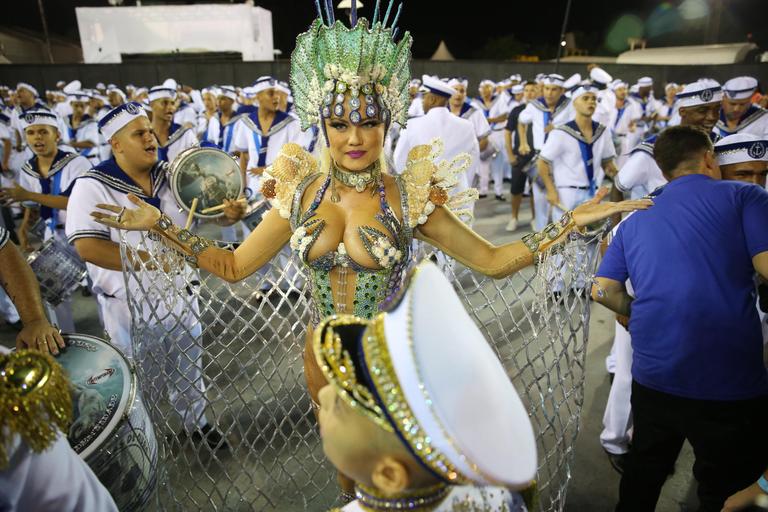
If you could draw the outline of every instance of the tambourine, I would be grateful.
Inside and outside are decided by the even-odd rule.
[[[238,162],[227,153],[219,149],[210,147],[192,147],[183,151],[174,159],[169,168],[169,184],[178,205],[187,212],[191,211],[195,198],[197,202],[193,216],[203,219],[214,219],[224,215],[223,208],[217,208],[222,205],[225,200],[234,200],[242,197],[244,190],[244,178]]]

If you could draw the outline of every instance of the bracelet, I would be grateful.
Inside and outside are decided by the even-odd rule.
[[[571,230],[575,225],[573,218],[572,211],[568,211],[563,215],[559,221],[548,224],[542,231],[528,234],[522,237],[522,241],[532,254],[545,250],[554,241],[560,237],[564,233]]]
[[[206,249],[212,246],[211,242],[208,240],[193,234],[189,230],[179,228],[173,224],[173,222],[166,214],[162,214],[155,225],[156,229],[164,233],[172,240],[174,239],[184,250],[185,254],[185,260],[192,265],[197,266],[197,256]],[[155,239],[151,235],[150,238]]]
[[[767,494],[768,494],[768,481],[765,476],[766,475],[762,475],[758,480],[757,483],[761,490]]]

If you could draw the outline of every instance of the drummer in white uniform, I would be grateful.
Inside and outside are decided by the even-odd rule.
[[[738,133],[747,133],[761,137],[768,136],[768,110],[752,103],[752,98],[757,90],[758,82],[754,77],[743,76],[728,80],[723,87],[724,95],[721,114],[716,126],[716,130],[720,136],[724,137]]]
[[[23,220],[18,233],[21,245],[26,250],[31,250],[28,239],[28,231],[34,221],[33,214],[45,224],[44,240],[54,237],[66,244],[65,226],[68,197],[75,179],[92,167],[91,163],[82,156],[59,149],[57,145],[59,137],[57,116],[50,111],[41,110],[28,112],[21,120],[21,127],[24,133],[27,145],[31,148],[35,156],[25,163],[19,176],[19,182],[12,188],[4,188],[0,194],[0,199],[19,202],[25,207]],[[56,320],[60,328],[66,332],[75,332],[71,300],[66,300],[55,308]]]
[[[432,139],[440,138],[444,145],[444,152],[442,158],[449,161],[461,153],[469,153],[472,163],[469,170],[461,176],[455,188],[455,194],[469,189],[467,177],[477,173],[476,167],[472,170],[479,160],[479,145],[474,126],[470,121],[453,115],[447,108],[449,101],[455,90],[446,83],[435,77],[424,75],[421,80],[427,92],[423,96],[423,103],[425,115],[417,118],[410,119],[406,129],[402,130],[393,157],[395,172],[405,171],[408,154],[413,147],[424,144],[429,144]]]
[[[158,146],[145,111],[139,103],[131,102],[112,110],[99,124],[102,133],[112,146],[113,157],[95,167],[76,180],[70,199],[66,228],[68,238],[86,263],[101,310],[106,332],[112,344],[130,358],[134,355],[131,334],[131,313],[127,300],[127,293],[120,252],[120,231],[100,223],[91,214],[101,203],[133,207],[128,195],[133,194],[161,209],[177,223],[185,224],[185,216],[181,214],[168,185],[166,174],[167,163],[158,160]],[[147,341],[147,350],[161,351],[173,366],[174,376],[168,387],[172,390],[170,399],[183,423],[185,432],[199,439],[204,439],[212,447],[224,446],[223,436],[205,418],[205,390],[201,369],[201,345],[196,340],[201,334],[201,327],[193,311],[183,312],[175,311],[169,317],[181,318],[183,333],[174,325],[174,336],[162,336]],[[154,326],[147,325],[147,330],[151,332]]]
[[[93,166],[100,161],[99,142],[99,138],[97,120],[88,113],[88,108],[91,98],[90,94],[82,90],[78,90],[68,93],[68,100],[71,107],[71,113],[65,120],[68,128],[69,140],[68,144],[79,152],[79,154],[89,159]]]
[[[543,96],[531,101],[521,113],[518,119],[518,137],[520,141],[519,154],[525,156],[532,151],[539,152],[543,146],[554,127],[570,121],[574,116],[570,101],[564,94],[564,78],[560,75],[553,74],[542,77],[543,89]],[[534,229],[541,232],[548,223],[550,216],[550,207],[546,197],[546,191],[542,182],[534,175],[531,186],[534,202]],[[529,147],[527,140],[527,133],[528,129],[533,130],[533,148]]]
[[[236,126],[243,115],[235,112],[234,106],[238,96],[234,87],[225,85],[218,88],[218,94],[217,98],[218,110],[215,115],[209,118],[206,136],[206,140],[216,145],[224,151],[231,154],[235,151],[233,147]]]
[[[653,148],[657,137],[653,134],[632,150],[630,156],[615,177],[611,200],[620,199],[619,193],[629,194],[633,200],[644,196],[667,182],[653,157]],[[679,104],[680,124],[698,126],[710,133],[718,119],[723,93],[720,84],[710,79],[703,79],[686,86],[677,96]],[[717,138],[713,132],[710,137]]]
[[[149,102],[152,112],[152,129],[158,141],[158,161],[172,162],[179,153],[198,144],[198,139],[192,126],[177,124],[174,120],[174,115],[176,108],[177,93],[175,87],[169,87],[164,84],[150,89],[149,94]]]
[[[571,96],[575,119],[559,126],[552,130],[542,148],[537,162],[539,173],[545,183],[548,201],[552,207],[552,219],[560,219],[565,212],[573,209],[594,197],[606,174],[612,176],[616,174],[615,150],[609,129],[592,119],[597,106],[597,89],[587,84],[575,90]]]
[[[508,115],[511,110],[506,92],[502,91],[503,94],[494,94],[497,84],[490,80],[482,80],[478,89],[480,96],[472,101],[472,105],[482,112],[491,128],[491,133],[488,138],[488,146],[480,154],[479,172],[480,176],[479,187],[480,198],[486,197],[489,192],[490,179],[494,181],[494,195],[497,200],[503,201],[503,179],[509,164],[506,153],[504,132]]]
[[[464,78],[453,78],[447,83],[456,91],[449,101],[449,109],[454,115],[470,121],[474,127],[479,147],[481,153],[486,150],[489,144],[489,137],[491,133],[491,128],[484,113],[473,106],[470,102],[466,101],[466,90],[469,82]],[[468,174],[467,178],[469,186],[474,186],[476,174]],[[474,172],[477,166],[472,166],[470,172]],[[487,190],[487,180],[485,184]]]

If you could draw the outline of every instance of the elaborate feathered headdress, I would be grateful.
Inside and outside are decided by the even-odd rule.
[[[379,20],[379,0],[377,2],[372,21],[357,17],[356,1],[352,0],[351,28],[336,20],[330,0],[315,0],[318,17],[307,31],[298,36],[296,47],[292,55],[290,79],[297,113],[304,129],[334,114],[340,117],[346,113],[352,123],[357,124],[366,118],[378,118],[389,124],[392,120],[405,125],[409,103],[408,88],[410,77],[410,50],[412,39],[408,31],[396,42],[398,30],[396,26],[402,7],[401,3],[390,25],[388,25],[394,0],[390,0],[384,16]],[[345,112],[344,95],[350,91],[350,112]],[[320,5],[322,1],[325,7],[325,19]],[[365,102],[359,101],[362,93]]]

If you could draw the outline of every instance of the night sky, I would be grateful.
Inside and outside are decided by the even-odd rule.
[[[558,39],[567,0],[519,1],[502,1],[482,0],[473,2],[412,0],[405,0],[399,25],[414,36],[413,54],[417,58],[429,58],[442,38],[456,58],[506,58],[520,54],[538,54],[545,57],[554,50]],[[720,42],[746,41],[749,36],[764,49],[768,49],[768,0],[574,0],[568,30],[577,33],[577,46],[589,49],[591,54],[614,55],[624,50],[627,36],[645,36],[652,46],[702,44],[710,34],[708,10],[717,2],[722,2],[724,6],[719,35]],[[295,36],[306,28],[315,16],[313,0],[263,0],[254,3],[272,11],[276,48],[283,50],[285,57],[293,49]],[[79,41],[74,6],[107,6],[107,0],[44,0],[49,27],[52,33]],[[24,0],[3,12],[2,24],[42,30],[36,0]],[[156,2],[144,0],[143,5],[153,4],[230,3],[225,1],[170,1]],[[365,6],[359,13],[368,17],[372,15],[374,0],[363,0]],[[135,5],[135,0],[125,0],[125,5]]]

